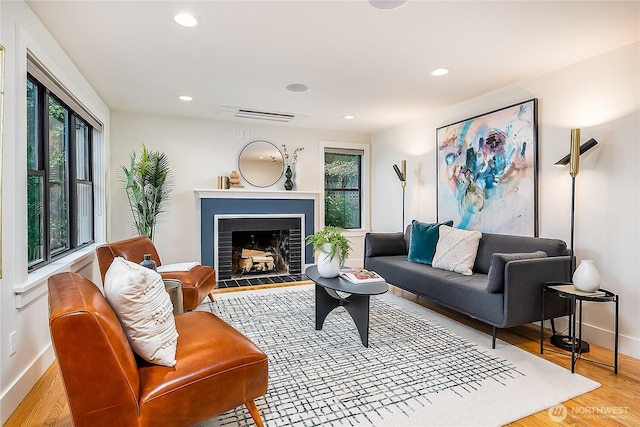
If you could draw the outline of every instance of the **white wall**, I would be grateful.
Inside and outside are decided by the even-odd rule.
[[[50,344],[46,287],[47,275],[55,271],[75,270],[95,281],[97,269],[94,262],[93,248],[88,248],[86,257],[75,256],[27,275],[26,209],[27,205],[26,158],[26,49],[31,50],[55,75],[107,127],[97,149],[103,157],[109,153],[105,146],[108,140],[109,112],[106,106],[25,4],[21,1],[1,1],[0,6],[0,41],[6,49],[3,145],[2,152],[2,250],[3,276],[0,285],[0,421],[4,423],[30,389],[53,361],[53,352]],[[16,353],[9,356],[9,333],[17,331]],[[103,239],[104,220],[96,219],[97,241]],[[96,187],[102,183],[97,179]],[[21,288],[24,292],[16,294]]]
[[[372,136],[373,168],[372,230],[377,231],[399,231],[401,224],[401,189],[391,165],[407,158],[408,172],[406,220],[434,221],[436,217],[435,129],[439,127],[532,98],[539,98],[539,228],[541,237],[553,237],[569,241],[571,179],[567,170],[554,167],[553,163],[569,152],[570,128],[582,128],[582,142],[594,137],[601,145],[596,151],[583,157],[577,179],[575,248],[578,259],[594,259],[602,276],[602,287],[620,294],[620,350],[624,353],[640,359],[640,319],[639,260],[640,178],[637,171],[640,158],[640,81],[640,44],[636,43],[531,80],[473,99],[424,118]],[[613,349],[613,304],[585,304],[585,340]]]
[[[3,277],[0,282],[0,423],[5,421],[53,360],[47,323],[48,311],[44,280],[34,287],[28,304],[17,309],[15,289],[34,282],[33,275],[27,275],[26,256],[26,107],[24,98],[26,79],[26,48],[30,48],[83,103],[106,125],[100,154],[108,160],[108,236],[111,241],[133,235],[129,210],[117,177],[117,169],[143,141],[149,148],[165,151],[171,158],[176,181],[170,212],[157,229],[157,244],[165,262],[199,258],[199,226],[193,188],[216,188],[216,177],[237,168],[237,157],[243,145],[257,138],[292,147],[305,146],[296,169],[297,190],[320,191],[319,141],[369,143],[368,135],[276,126],[245,124],[114,112],[111,120],[108,108],[22,1],[1,1],[0,6],[0,42],[7,48],[5,78],[5,116],[2,153],[2,249]],[[606,287],[621,294],[621,351],[639,358],[638,267],[640,231],[638,225],[640,193],[637,170],[639,133],[638,94],[638,44],[529,81],[492,93],[373,137],[372,226],[380,232],[401,229],[401,190],[391,164],[408,159],[407,219],[416,218],[428,221],[435,219],[435,128],[532,97],[540,98],[540,235],[568,239],[569,180],[566,174],[549,166],[568,151],[569,128],[582,127],[584,137],[595,137],[603,147],[583,162],[579,177],[576,249],[579,257],[596,259]],[[586,312],[587,338],[607,346],[610,341],[610,307],[588,306]],[[88,261],[60,267],[76,270],[95,281],[100,279],[95,262]],[[18,331],[17,353],[8,357],[9,333]],[[236,128],[250,131],[250,139],[236,140]],[[102,222],[98,221],[97,241],[104,241]]]
[[[286,144],[290,155],[296,147],[305,147],[299,154],[294,173],[295,190],[306,191],[322,191],[320,163],[317,159],[323,155],[319,149],[321,141],[333,141],[369,144],[369,135],[363,134],[323,130],[304,129],[282,126],[138,114],[118,111],[111,114],[112,133],[109,181],[110,187],[108,239],[113,241],[136,235],[132,227],[132,218],[119,177],[120,165],[127,164],[133,150],[139,155],[142,142],[151,150],[165,152],[168,156],[174,179],[174,185],[168,210],[157,227],[154,239],[163,263],[168,263],[200,259],[200,233],[199,200],[194,197],[194,189],[216,189],[218,175],[228,175],[233,170],[238,170],[238,156],[245,145],[254,140],[267,140],[282,150],[282,144]],[[235,132],[239,129],[249,132],[250,138],[237,139]],[[265,189],[284,190],[284,177],[278,183]],[[241,184],[248,190],[260,190],[242,180]]]

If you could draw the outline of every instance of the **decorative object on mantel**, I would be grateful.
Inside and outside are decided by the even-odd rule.
[[[284,164],[286,167],[285,175],[286,179],[284,185],[285,190],[289,191],[293,189],[294,183],[292,179],[293,177],[293,171],[292,169],[295,165],[297,161],[298,152],[304,150],[304,147],[299,147],[295,149],[291,155],[287,152],[287,148],[286,144],[282,144],[283,150],[283,160],[279,160],[281,159],[271,156],[272,161],[277,164]]]
[[[171,172],[167,156],[164,152],[154,151],[149,151],[146,146],[142,143],[142,152],[139,159],[136,158],[136,152],[132,153],[130,157],[130,166],[129,170],[124,164],[120,168],[120,180],[126,193],[134,222],[134,226],[139,236],[146,236],[153,241],[155,227],[160,214],[165,212],[171,189]]]
[[[351,249],[350,242],[342,235],[343,229],[329,226],[310,235],[305,238],[306,243],[313,246],[314,253],[319,253],[317,263],[318,271],[321,277],[330,278],[337,277],[341,268],[349,256]]]
[[[229,183],[229,177],[227,176],[218,176],[217,181],[217,188],[220,189],[228,189],[230,184]]]
[[[233,170],[230,175],[229,178],[229,188],[244,188],[244,186],[240,185],[240,179],[239,175],[237,171]]]
[[[593,260],[583,260],[574,272],[572,280],[577,289],[584,292],[595,292],[600,288],[601,278]]]
[[[286,180],[285,181],[284,186],[285,190],[290,191],[293,189],[293,180],[292,182],[293,173],[290,166],[287,166],[285,173]]]

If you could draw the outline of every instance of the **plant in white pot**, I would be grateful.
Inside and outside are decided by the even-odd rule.
[[[342,235],[343,229],[329,226],[306,237],[305,242],[313,246],[314,253],[318,253],[317,266],[319,275],[326,278],[337,277],[341,268],[349,256],[351,249],[350,242]]]

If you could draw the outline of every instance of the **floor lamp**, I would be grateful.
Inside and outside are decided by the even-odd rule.
[[[402,166],[402,171],[396,164],[392,165],[401,183],[402,189],[402,231],[404,234],[405,228],[405,202],[406,180],[406,160],[402,160],[401,164]]]
[[[580,146],[580,129],[571,129],[571,138],[570,153],[554,164],[557,166],[565,166],[569,163],[569,172],[572,180],[571,197],[570,241],[571,271],[572,276],[576,268],[576,262],[574,246],[575,216],[575,198],[576,178],[579,172],[579,157],[597,145],[597,141],[592,138]],[[572,341],[570,337],[556,334],[553,319],[551,319],[553,334],[551,338],[551,343],[556,347],[571,351],[572,345]],[[580,347],[580,351],[584,353],[589,351],[589,343],[583,341],[577,343]]]

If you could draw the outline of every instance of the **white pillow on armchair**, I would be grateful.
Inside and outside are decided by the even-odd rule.
[[[138,355],[149,362],[165,366],[176,366],[176,352],[178,335],[173,314],[173,307],[169,295],[166,291],[162,277],[157,272],[128,261],[121,257],[116,257],[107,271],[105,276],[104,291],[105,297],[116,314],[132,348]]]

